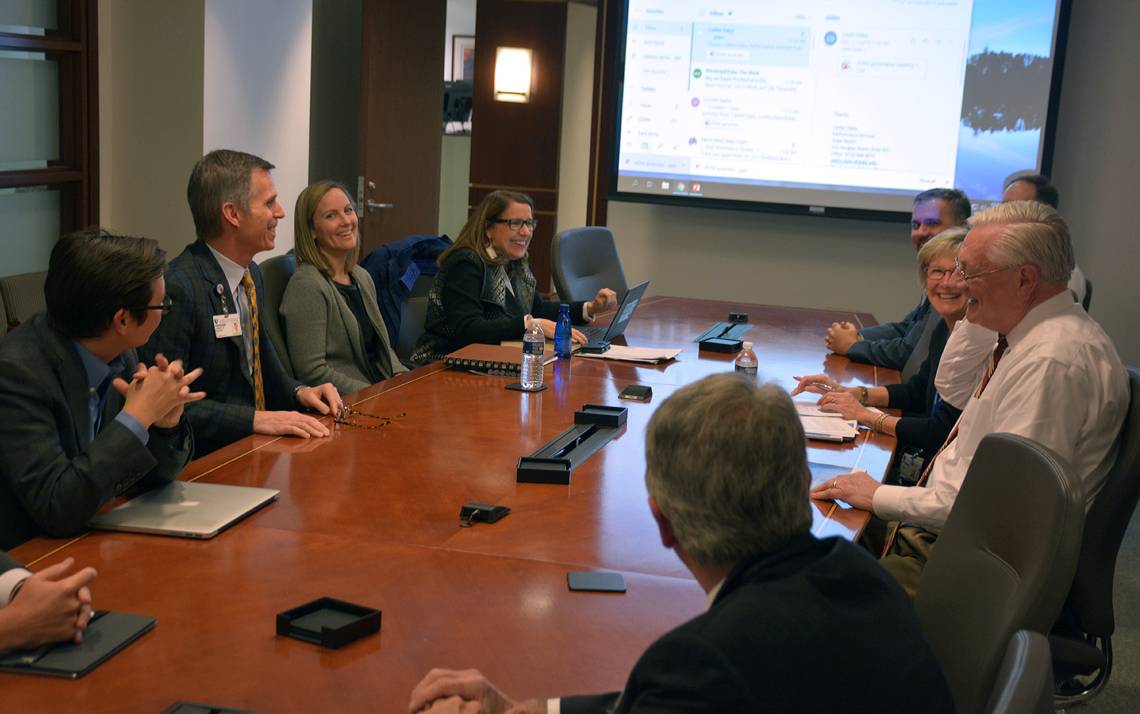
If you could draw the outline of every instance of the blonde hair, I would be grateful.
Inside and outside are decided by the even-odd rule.
[[[294,250],[299,262],[313,265],[329,278],[335,276],[336,272],[326,256],[317,245],[314,224],[314,217],[319,204],[328,192],[335,189],[341,190],[355,210],[355,205],[347,188],[338,182],[330,180],[321,180],[309,185],[299,195],[296,201],[294,215]],[[345,270],[350,271],[358,263],[360,251],[359,233],[356,246],[345,259]]]
[[[942,231],[925,243],[920,249],[917,256],[919,285],[925,288],[927,272],[931,263],[936,259],[945,255],[957,256],[961,245],[968,231],[965,227],[957,226]]]

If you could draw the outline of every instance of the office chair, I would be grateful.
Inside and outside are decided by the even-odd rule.
[[[46,300],[44,294],[44,288],[47,272],[34,272],[8,276],[0,278],[0,298],[2,300],[8,332],[37,313],[46,309]]]
[[[1110,677],[1113,661],[1111,639],[1115,626],[1112,596],[1116,561],[1125,532],[1140,499],[1140,369],[1128,367],[1131,401],[1122,429],[1116,461],[1106,476],[1103,486],[1087,515],[1076,572],[1068,598],[1057,625],[1050,634],[1054,670],[1059,683],[1055,693],[1055,705],[1067,707],[1087,701],[1101,692]]]
[[[1011,637],[1019,628],[1045,634],[1056,620],[1075,570],[1084,518],[1083,485],[1072,476],[1069,468],[1050,450],[1022,437],[1000,433],[987,435],[980,444],[949,517],[926,566],[915,603],[920,622],[945,675],[959,712],[982,712],[993,691],[1002,659]]]
[[[413,352],[417,341],[424,331],[428,302],[428,293],[434,281],[434,276],[420,275],[416,280],[408,296],[401,308],[401,317],[397,342],[394,346],[394,350],[401,361],[408,365],[408,360]]]
[[[1009,642],[986,710],[987,714],[1053,714],[1052,688],[1053,682],[1049,642],[1045,635],[1022,629],[1014,633]]]
[[[286,371],[291,377],[295,377],[285,338],[285,333],[281,320],[279,310],[284,292],[289,281],[296,269],[296,256],[289,254],[271,257],[258,265],[262,273],[264,290],[261,296],[260,315],[260,324],[269,337]]]
[[[619,301],[623,298],[628,287],[616,248],[612,231],[608,227],[591,226],[562,231],[554,237],[551,246],[551,263],[553,280],[560,299],[567,302],[592,300],[600,288],[612,288],[616,293]]]

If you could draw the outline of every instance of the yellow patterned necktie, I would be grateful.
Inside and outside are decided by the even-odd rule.
[[[259,318],[255,285],[248,270],[244,273],[241,283],[246,295],[250,313],[251,335],[251,353],[250,357],[251,367],[251,376],[254,390],[255,410],[260,411],[265,410],[264,386],[260,360],[259,335]]]

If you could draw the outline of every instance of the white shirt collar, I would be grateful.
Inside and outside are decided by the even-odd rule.
[[[1083,308],[1072,300],[1072,295],[1066,289],[1032,308],[1010,331],[1006,338],[1012,348],[1037,325],[1051,318],[1066,312],[1073,311],[1075,307],[1083,312]]]
[[[208,243],[206,245],[217,261],[228,283],[229,291],[232,296],[236,296],[247,268],[238,264],[221,253]]]
[[[715,600],[726,580],[726,578],[721,580],[707,593],[706,602],[706,611],[710,610]]]

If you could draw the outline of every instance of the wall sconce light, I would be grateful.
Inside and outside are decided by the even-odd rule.
[[[509,47],[497,47],[494,78],[494,97],[496,101],[520,103],[528,103],[531,89],[532,49]]]

